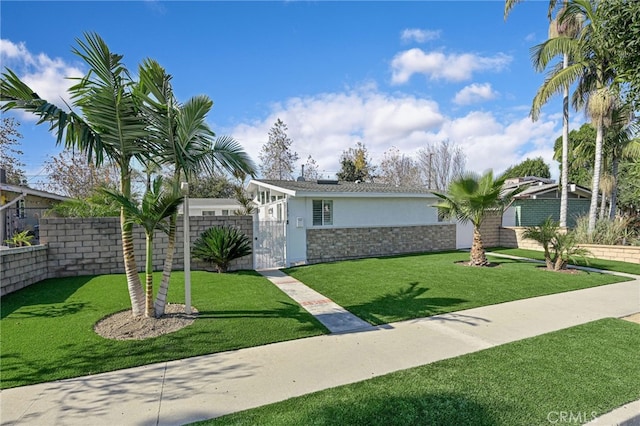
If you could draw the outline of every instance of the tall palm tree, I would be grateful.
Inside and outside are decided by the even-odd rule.
[[[532,57],[535,67],[540,70],[546,69],[551,59],[560,54],[568,53],[573,61],[565,68],[554,67],[534,97],[531,113],[534,118],[550,97],[577,81],[577,86],[572,99],[575,109],[585,108],[596,130],[594,169],[589,219],[588,232],[592,232],[595,226],[602,157],[603,138],[605,127],[610,124],[615,97],[611,87],[613,83],[614,72],[609,65],[610,53],[600,47],[597,42],[600,25],[596,13],[596,5],[588,0],[571,0],[564,9],[559,22],[581,14],[585,20],[578,38],[563,36],[552,38],[532,49]]]
[[[211,174],[220,169],[233,173],[239,171],[255,176],[255,166],[247,154],[233,138],[224,136],[216,139],[214,133],[206,123],[206,118],[214,103],[206,96],[202,95],[191,98],[183,104],[179,103],[174,95],[171,83],[171,76],[154,60],[145,60],[140,67],[140,96],[144,101],[142,110],[150,125],[151,137],[159,148],[157,162],[172,168],[172,179],[170,183],[176,190],[182,180],[189,182],[191,178],[203,172]],[[162,315],[165,308],[176,243],[177,211],[169,218],[169,234],[167,252],[163,268],[162,281],[156,298],[155,307],[156,315]]]
[[[145,231],[146,242],[145,285],[145,307],[144,316],[149,318],[162,315],[163,313],[154,312],[153,293],[153,249],[154,231],[158,229],[166,233],[170,232],[166,219],[176,213],[184,198],[176,191],[167,191],[163,189],[161,176],[154,180],[150,188],[145,193],[139,206],[128,197],[122,194],[107,190],[103,191],[121,205],[128,214],[126,219],[128,223],[141,225]]]
[[[84,40],[76,39],[77,45],[72,51],[87,64],[89,71],[69,89],[72,101],[72,107],[80,110],[80,114],[57,106],[41,98],[9,69],[5,71],[0,82],[0,100],[6,102],[2,107],[3,110],[20,109],[34,114],[39,117],[38,124],[49,123],[50,129],[57,137],[57,144],[64,144],[65,148],[75,148],[86,154],[89,161],[99,165],[107,158],[118,166],[120,174],[120,192],[126,197],[131,197],[131,160],[136,157],[141,157],[154,150],[146,140],[146,123],[139,113],[139,103],[134,95],[135,84],[122,61],[122,56],[111,52],[102,38],[94,33],[84,33]],[[121,231],[125,271],[134,316],[140,316],[144,307],[144,300],[133,248],[132,226],[124,209],[121,209]]]
[[[513,196],[520,192],[525,187],[506,191],[503,191],[505,177],[496,177],[494,180],[493,171],[489,170],[481,176],[474,173],[467,173],[451,182],[446,194],[436,192],[432,193],[441,199],[435,206],[448,217],[455,218],[463,223],[471,222],[474,226],[473,233],[473,238],[470,256],[470,266],[485,266],[489,264],[486,257],[481,235],[480,228],[488,212],[492,211],[496,213],[501,212],[511,201]]]
[[[563,88],[563,120],[562,143],[561,170],[561,195],[559,221],[561,227],[566,227],[567,222],[568,198],[568,165],[569,125],[569,84]],[[549,39],[558,36],[576,37],[581,26],[577,19],[572,19],[562,23],[559,22],[558,17],[566,8],[568,0],[564,0],[562,10],[556,14],[556,19],[552,19],[552,15],[557,4],[557,0],[549,0],[548,17],[550,21],[549,32]],[[510,11],[516,3],[520,2],[520,0],[505,0],[504,18],[506,19]],[[565,52],[563,55],[563,68],[567,68],[570,60],[569,55]]]

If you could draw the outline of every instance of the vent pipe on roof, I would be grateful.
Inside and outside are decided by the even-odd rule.
[[[304,165],[302,165],[301,168],[301,174],[297,179],[298,182],[302,182],[305,181],[304,174]]]

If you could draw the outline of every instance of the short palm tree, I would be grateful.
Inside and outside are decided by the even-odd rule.
[[[202,233],[200,237],[194,242],[192,253],[194,257],[211,263],[216,266],[218,273],[226,272],[231,261],[238,258],[251,254],[252,250],[251,246],[251,242],[247,236],[237,229],[226,225],[210,228]]]
[[[170,232],[167,219],[177,211],[183,200],[182,196],[175,191],[166,191],[163,187],[162,177],[158,177],[153,182],[150,188],[145,192],[141,204],[137,205],[128,197],[110,190],[103,191],[121,205],[123,209],[128,213],[127,220],[129,224],[138,224],[144,228],[146,237],[145,291],[145,317],[155,317],[153,298],[153,251],[154,231],[158,229],[166,233]],[[158,316],[163,314],[158,312]]]
[[[557,271],[566,269],[569,261],[580,258],[586,260],[589,251],[576,245],[576,240],[574,232],[564,232],[560,230],[559,223],[549,217],[538,226],[527,227],[522,235],[523,238],[530,239],[535,241],[542,245],[544,252],[546,268],[550,270]]]
[[[484,250],[480,228],[488,212],[500,213],[511,201],[513,196],[522,190],[515,189],[504,192],[503,187],[505,181],[503,177],[494,178],[493,171],[489,170],[481,176],[474,173],[468,173],[451,182],[446,194],[436,192],[432,193],[441,199],[435,206],[448,217],[454,218],[463,223],[471,222],[474,226],[473,233],[473,239],[470,256],[470,266],[488,266],[488,262]]]

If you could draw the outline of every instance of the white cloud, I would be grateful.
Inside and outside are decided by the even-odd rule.
[[[51,58],[44,53],[34,54],[29,51],[25,43],[16,43],[3,38],[0,42],[0,58],[5,66],[13,70],[20,78],[24,82],[42,98],[56,104],[69,103],[70,100],[66,90],[75,83],[68,77],[81,77],[84,73],[77,66],[70,64],[59,58]],[[26,120],[34,120],[35,116],[28,114],[21,114]]]
[[[401,34],[401,40],[404,42],[409,42],[413,41],[419,43],[423,43],[432,40],[439,39],[441,31],[439,30],[408,29],[404,29]]]
[[[482,83],[484,84],[473,83],[473,84],[466,86],[455,95],[453,102],[458,105],[467,105],[484,101],[494,99],[498,96],[498,93],[494,91],[490,83]]]
[[[416,47],[397,54],[391,62],[392,74],[392,83],[397,84],[407,83],[413,74],[422,74],[433,80],[462,81],[470,79],[475,71],[500,71],[510,63],[513,58],[505,54],[499,53],[493,56],[483,56],[471,53],[455,54],[447,54],[440,52],[426,52]]]
[[[385,151],[395,145],[403,154],[412,155],[427,144],[447,139],[460,145],[467,156],[467,169],[482,172],[490,168],[500,172],[528,157],[541,156],[551,165],[552,175],[558,166],[552,160],[553,143],[559,132],[560,122],[543,115],[536,123],[523,113],[506,122],[489,112],[473,111],[461,117],[446,117],[439,110],[438,104],[432,100],[403,95],[389,95],[372,89],[364,90],[360,89],[344,93],[328,93],[300,98],[294,98],[273,106],[267,117],[261,121],[239,125],[227,132],[235,137],[257,162],[261,147],[268,139],[268,132],[278,117],[288,125],[288,135],[293,141],[292,149],[298,153],[302,162],[310,155],[318,162],[320,170],[324,170],[332,178],[339,169],[339,159],[342,152],[360,141],[365,144],[374,162],[379,163]]]

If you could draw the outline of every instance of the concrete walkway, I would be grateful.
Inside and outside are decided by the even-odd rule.
[[[306,310],[322,323],[331,333],[340,333],[357,331],[361,331],[374,328],[370,324],[354,315],[325,296],[310,288],[294,278],[286,274],[279,270],[260,270],[259,273],[264,276],[292,299],[297,302]]]
[[[640,280],[626,282],[466,310],[427,318],[394,323],[357,332],[327,335],[157,364],[96,375],[0,391],[0,420],[3,425],[177,425],[218,416],[365,379],[461,355],[603,318],[627,316],[640,310]],[[634,406],[621,410],[626,419]]]

